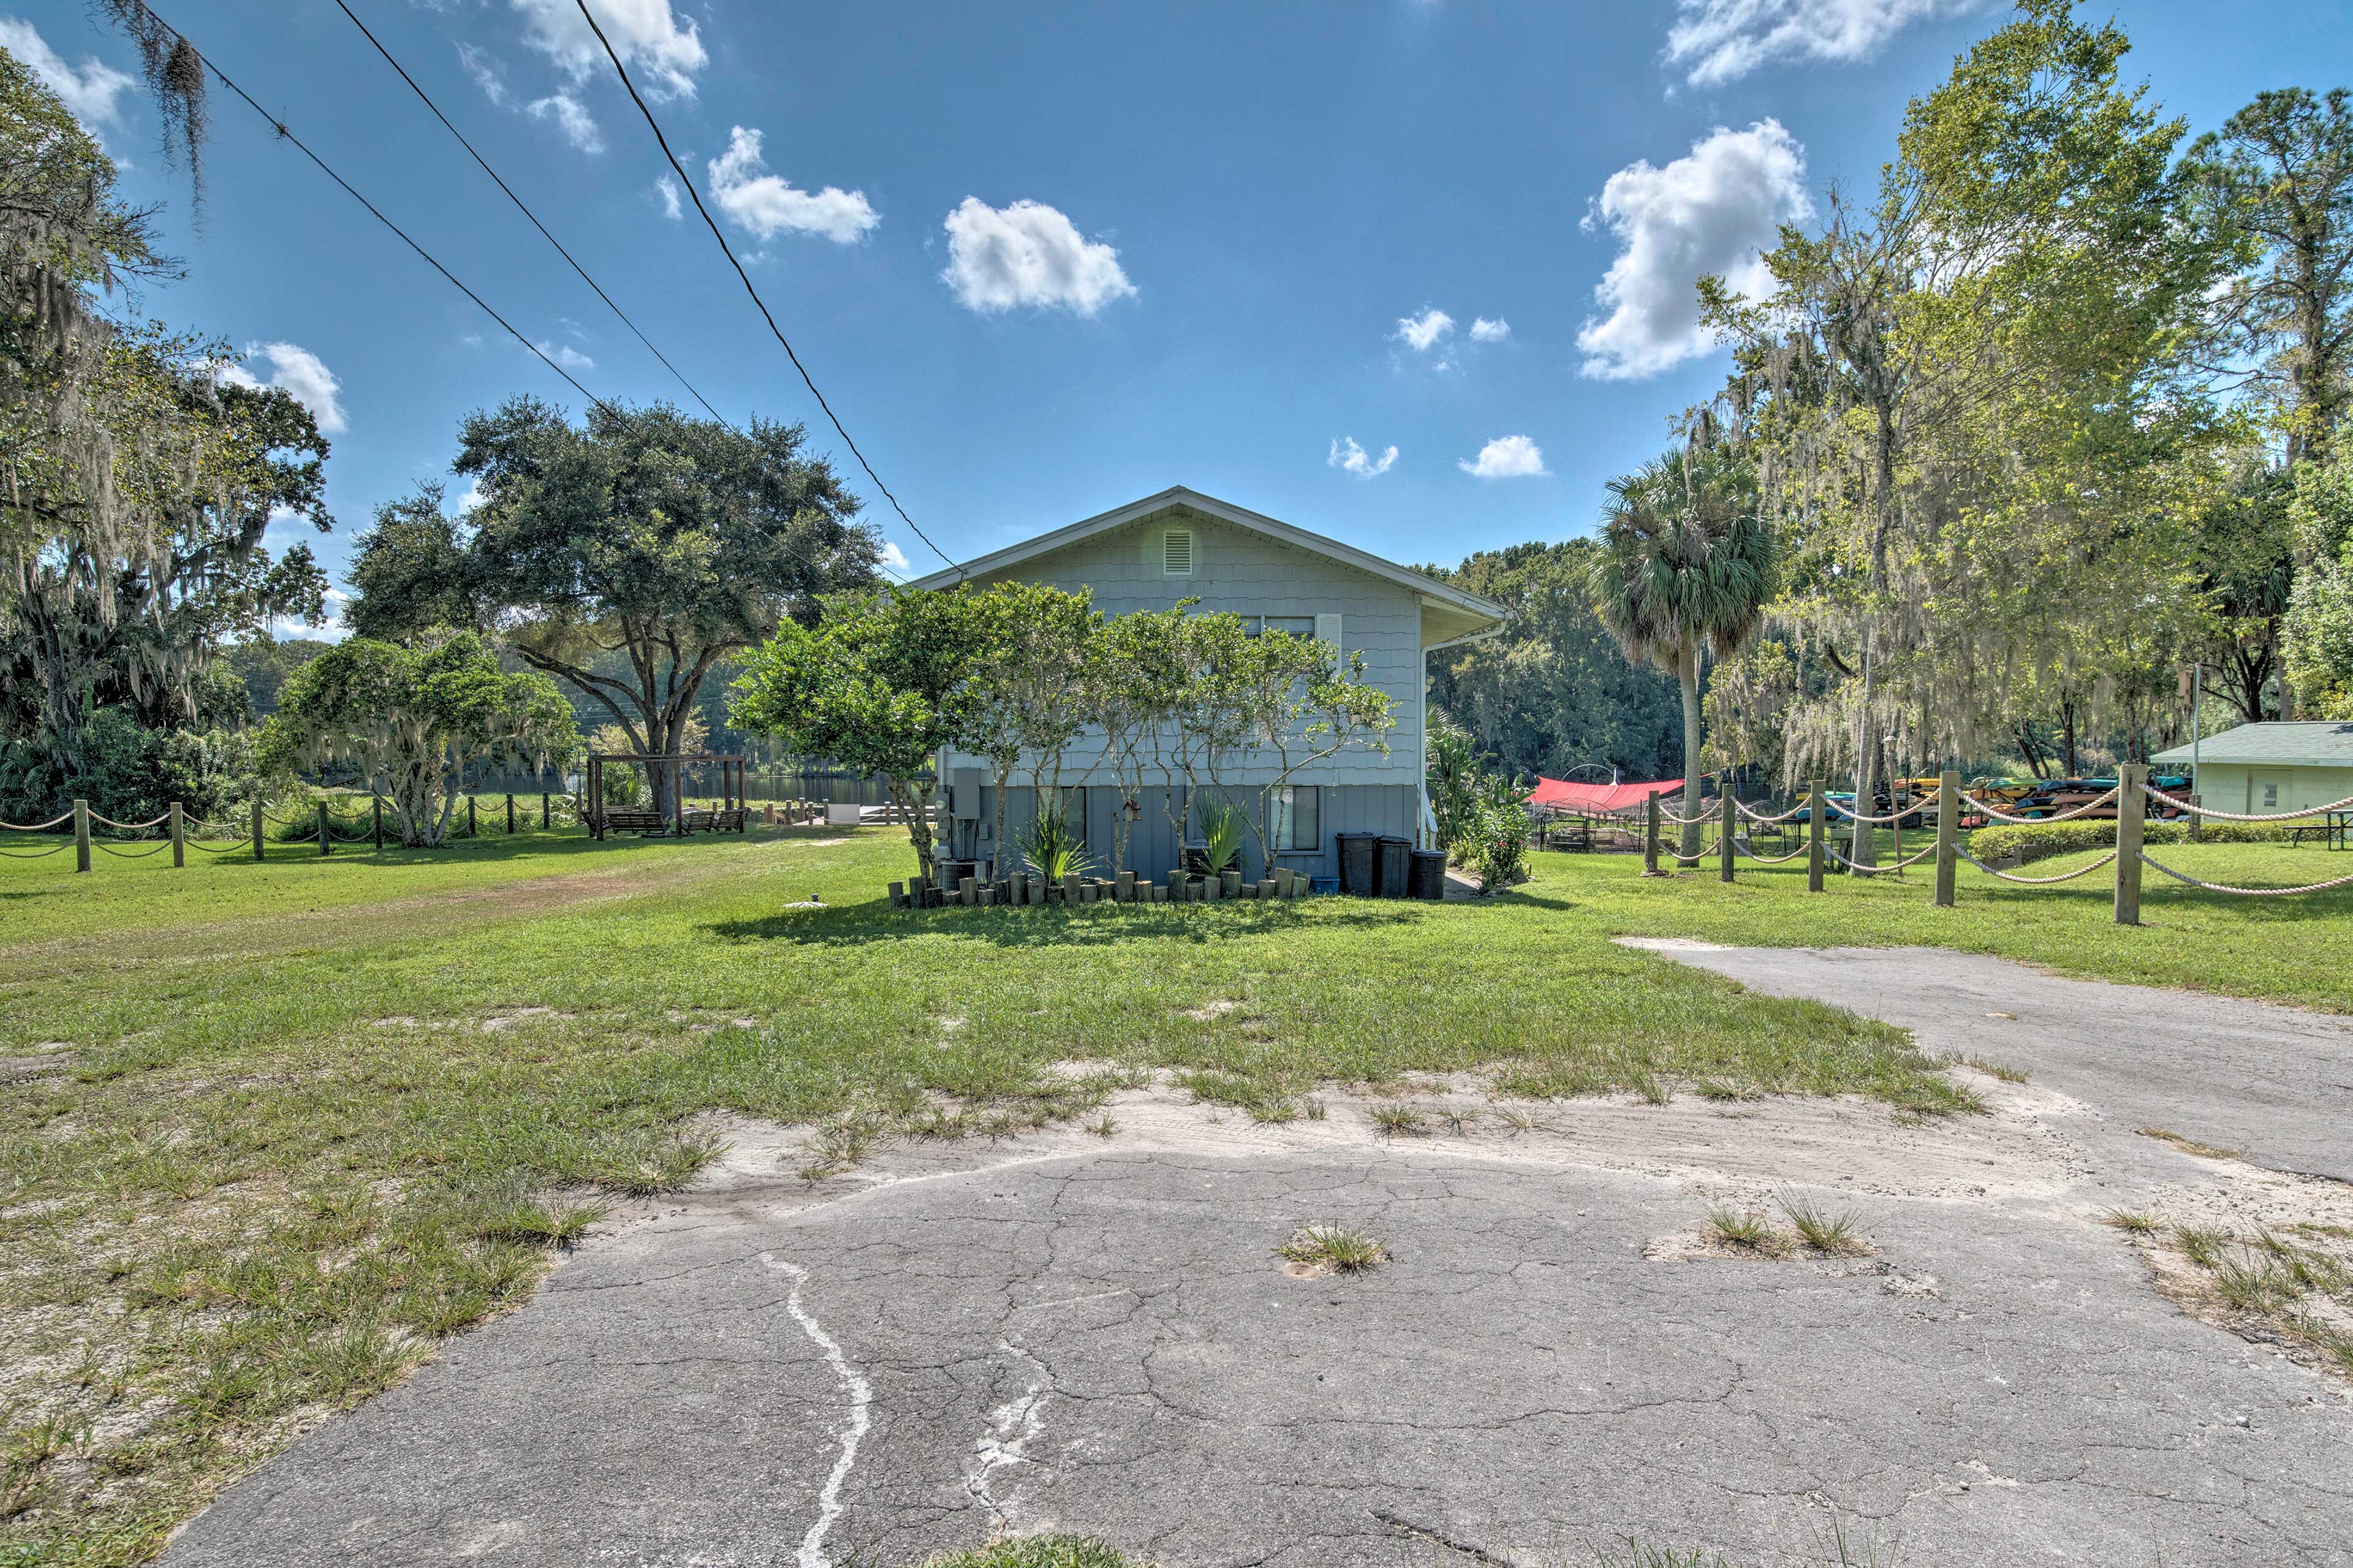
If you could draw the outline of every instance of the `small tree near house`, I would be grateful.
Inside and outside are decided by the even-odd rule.
[[[934,879],[936,856],[931,823],[935,781],[925,776],[940,749],[969,734],[976,674],[987,648],[987,617],[978,592],[961,587],[949,591],[891,590],[875,596],[830,599],[814,628],[786,621],[754,655],[734,687],[730,719],[738,729],[777,736],[791,752],[830,757],[845,768],[882,776],[905,816],[923,880]]]
[[[1012,853],[1007,836],[1008,781],[1025,752],[1033,759],[1032,784],[1059,779],[1061,756],[1091,719],[1089,657],[1103,625],[1085,589],[1074,595],[1051,586],[1008,581],[969,595],[970,609],[979,625],[983,648],[965,696],[965,730],[957,743],[988,762],[995,791],[994,856],[1000,875],[1011,866]]]

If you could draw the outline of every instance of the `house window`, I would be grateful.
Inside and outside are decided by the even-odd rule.
[[[1188,577],[1194,574],[1196,556],[1194,533],[1190,528],[1169,528],[1163,532],[1161,543],[1162,568],[1165,575],[1172,577]]]
[[[1313,639],[1315,634],[1315,617],[1312,616],[1271,616],[1261,617],[1263,630],[1282,633],[1303,639]]]
[[[1082,846],[1089,842],[1087,798],[1088,791],[1082,786],[1059,788],[1055,793],[1060,798],[1060,809],[1063,820]]]
[[[1313,850],[1320,847],[1320,786],[1285,786],[1275,791],[1272,833],[1273,843],[1286,850]]]
[[[2276,783],[2267,783],[2263,785],[2262,807],[2266,810],[2277,809],[2278,802],[2278,786]]]

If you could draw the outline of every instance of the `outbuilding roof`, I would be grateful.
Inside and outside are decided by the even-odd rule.
[[[2353,722],[2338,721],[2253,722],[2202,739],[2196,751],[2200,763],[2249,763],[2281,766],[2353,767]],[[2193,749],[2187,743],[2151,756],[2152,763],[2189,763]]]
[[[1507,620],[1507,607],[1348,545],[1189,489],[1178,486],[916,580],[913,586],[928,589],[946,588],[965,578],[985,579],[998,575],[1021,563],[1101,533],[1176,511],[1188,511],[1252,531],[1321,554],[1401,585],[1419,595],[1426,607],[1451,613],[1444,635],[1455,638]]]

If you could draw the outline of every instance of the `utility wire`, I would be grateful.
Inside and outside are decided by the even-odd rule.
[[[227,88],[269,123],[278,137],[294,147],[425,261],[588,401],[615,417],[623,417],[612,405],[596,396],[509,321],[331,167],[303,142],[206,56],[205,66]]]
[[[343,0],[334,0],[340,9],[516,207],[619,320],[706,411],[723,424],[730,423],[661,353],[543,224],[516,193],[441,110],[437,104]]]
[[[872,468],[823,396],[710,214],[696,185],[668,142],[658,121],[638,91],[608,38],[584,0],[575,0],[582,16],[607,54],[624,86],[648,124],[665,156],[769,328],[818,404],[870,479],[916,536],[962,577],[967,575],[963,565],[941,549],[915,523]]]
[[[631,424],[631,416],[592,392],[522,332],[357,190],[206,55],[197,50],[205,68],[272,127],[275,135],[294,147],[442,277],[591,404],[622,425]],[[829,574],[831,569],[786,545],[786,552],[820,574]],[[174,38],[186,42],[185,36],[172,28]]]
[[[435,101],[343,0],[334,0],[340,9],[437,119],[460,144],[512,204],[615,315],[711,416],[732,430],[736,428],[672,363],[542,222],[537,216],[443,112]],[[896,576],[904,576],[891,567],[883,567]]]

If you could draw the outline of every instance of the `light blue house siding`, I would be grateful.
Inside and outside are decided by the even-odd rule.
[[[1422,842],[1426,653],[1433,646],[1489,634],[1502,624],[1501,607],[1346,546],[1180,488],[972,563],[969,574],[980,582],[1015,579],[1091,592],[1096,608],[1108,615],[1165,609],[1189,596],[1206,612],[1227,612],[1335,642],[1343,656],[1363,654],[1365,679],[1390,695],[1395,723],[1385,753],[1355,744],[1335,756],[1293,770],[1288,781],[1294,812],[1314,817],[1312,844],[1303,828],[1277,844],[1272,863],[1315,877],[1337,874],[1336,835],[1366,832]],[[1116,855],[1114,823],[1123,797],[1103,760],[1100,732],[1090,732],[1064,752],[1057,777],[1039,779],[1040,760],[1025,756],[1008,795],[1008,839],[1016,844],[1035,816],[1040,785],[1080,791],[1089,852],[1105,874],[1124,868],[1157,881],[1181,860],[1179,832],[1169,813],[1191,827],[1184,781],[1148,769],[1124,858]],[[951,752],[940,758],[950,820],[948,846],[957,858],[995,860],[995,793],[982,760]],[[1238,805],[1257,820],[1265,791],[1282,775],[1282,762],[1271,749],[1219,769]],[[1254,842],[1245,853],[1245,874],[1261,876],[1267,867]],[[946,572],[923,580],[923,586],[948,586],[956,575]]]

